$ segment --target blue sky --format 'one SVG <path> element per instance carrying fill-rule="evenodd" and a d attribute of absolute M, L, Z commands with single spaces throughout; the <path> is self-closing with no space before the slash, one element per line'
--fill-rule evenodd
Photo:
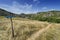
<path fill-rule="evenodd" d="M 0 0 L 0 8 L 4 9 L 11 12 L 19 14 L 22 13 L 34 13 L 44 11 L 56 10 L 60 10 L 60 0 Z"/>

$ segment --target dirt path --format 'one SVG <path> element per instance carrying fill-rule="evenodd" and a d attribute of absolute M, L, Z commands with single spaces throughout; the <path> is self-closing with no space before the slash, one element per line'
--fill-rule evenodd
<path fill-rule="evenodd" d="M 51 27 L 51 24 L 47 26 L 47 27 L 40 30 L 34 34 L 29 38 L 26 40 L 34 40 L 38 37 L 49 28 Z"/>

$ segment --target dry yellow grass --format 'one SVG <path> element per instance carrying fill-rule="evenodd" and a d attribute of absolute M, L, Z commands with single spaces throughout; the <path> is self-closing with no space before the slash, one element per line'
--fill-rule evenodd
<path fill-rule="evenodd" d="M 29 19 L 23 19 L 23 18 L 19 18 L 17 17 L 17 18 L 13 18 L 13 25 L 14 25 L 14 35 L 15 35 L 14 39 L 12 39 L 12 37 L 11 37 L 11 24 L 10 24 L 10 20 L 6 18 L 4 18 L 4 17 L 2 18 L 0 17 L 0 40 L 60 40 L 60 24 L 56 24 L 56 23 L 40 22 L 41 21 L 29 20 Z M 36 36 L 35 38 L 34 36 Z M 50 25 L 50 28 L 49 25 Z M 51 25 L 50 24 L 51 24 Z M 32 38 L 33 38 L 33 39 Z"/>

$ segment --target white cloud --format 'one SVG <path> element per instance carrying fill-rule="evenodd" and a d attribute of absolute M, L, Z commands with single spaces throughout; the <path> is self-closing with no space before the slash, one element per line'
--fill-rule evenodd
<path fill-rule="evenodd" d="M 53 9 L 50 10 L 57 10 L 53 8 Z"/>
<path fill-rule="evenodd" d="M 41 2 L 39 0 L 33 0 L 33 3 L 34 1 L 37 5 L 38 4 Z"/>
<path fill-rule="evenodd" d="M 13 5 L 1 4 L 0 3 L 0 8 L 2 8 L 9 11 L 14 13 L 18 13 L 18 14 L 23 12 L 24 13 L 30 13 L 34 12 L 32 8 L 32 5 L 27 4 L 27 3 L 24 5 L 19 4 L 19 3 L 15 1 L 11 4 Z"/>
<path fill-rule="evenodd" d="M 43 10 L 48 9 L 47 7 L 44 7 L 42 8 Z"/>
<path fill-rule="evenodd" d="M 48 11 L 48 7 L 42 7 L 42 11 Z"/>
<path fill-rule="evenodd" d="M 48 11 L 57 10 L 54 8 L 42 7 L 42 11 Z"/>

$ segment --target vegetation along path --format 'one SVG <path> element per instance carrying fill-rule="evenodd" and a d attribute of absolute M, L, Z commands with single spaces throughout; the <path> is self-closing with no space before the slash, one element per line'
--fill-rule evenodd
<path fill-rule="evenodd" d="M 35 33 L 29 38 L 26 40 L 34 40 L 38 37 L 49 28 L 50 28 L 52 24 L 49 24 L 47 27 L 42 29 Z"/>

